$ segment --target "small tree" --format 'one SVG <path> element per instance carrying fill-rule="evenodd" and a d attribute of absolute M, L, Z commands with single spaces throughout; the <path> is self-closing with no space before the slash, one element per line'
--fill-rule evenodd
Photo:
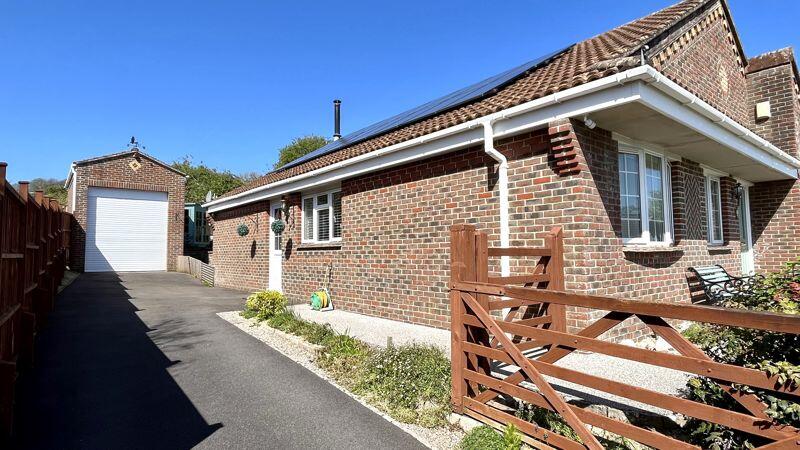
<path fill-rule="evenodd" d="M 53 178 L 36 178 L 30 181 L 29 190 L 33 192 L 40 190 L 44 191 L 44 195 L 52 198 L 58 201 L 61 206 L 66 206 L 67 198 L 67 190 L 64 186 L 65 180 L 61 180 Z"/>
<path fill-rule="evenodd" d="M 220 171 L 209 167 L 202 163 L 194 164 L 190 156 L 186 156 L 181 160 L 177 161 L 172 164 L 173 167 L 189 176 L 186 185 L 186 195 L 185 200 L 188 202 L 204 202 L 207 191 L 210 191 L 217 195 L 220 195 L 243 185 L 244 181 L 238 176 L 228 171 Z"/>
<path fill-rule="evenodd" d="M 293 139 L 290 143 L 279 150 L 279 156 L 278 161 L 274 164 L 274 169 L 278 169 L 295 160 L 317 149 L 322 147 L 330 142 L 327 138 L 316 135 L 310 135 Z"/>

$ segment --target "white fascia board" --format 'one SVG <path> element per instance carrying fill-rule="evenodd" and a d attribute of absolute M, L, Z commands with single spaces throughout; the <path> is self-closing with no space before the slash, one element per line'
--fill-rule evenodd
<path fill-rule="evenodd" d="M 600 110 L 639 100 L 638 86 L 613 83 L 612 87 L 580 96 L 573 96 L 565 100 L 560 99 L 556 102 L 552 95 L 542 100 L 541 104 L 553 106 L 527 112 L 523 109 L 510 109 L 488 116 L 415 139 L 412 145 L 407 145 L 410 141 L 394 145 L 304 174 L 247 191 L 238 195 L 216 200 L 205 204 L 209 213 L 231 208 L 297 191 L 310 189 L 359 175 L 430 157 L 483 143 L 482 124 L 487 121 L 506 119 L 496 124 L 495 138 L 543 127 L 555 120 Z"/>
<path fill-rule="evenodd" d="M 696 112 L 720 127 L 741 138 L 754 147 L 762 149 L 772 156 L 776 157 L 794 168 L 793 177 L 797 177 L 797 169 L 800 169 L 800 161 L 783 151 L 726 115 L 654 69 L 646 65 L 650 74 L 650 79 L 647 84 L 666 94 L 681 104 Z"/>
<path fill-rule="evenodd" d="M 642 84 L 641 91 L 641 102 L 652 109 L 733 150 L 759 163 L 782 173 L 791 178 L 796 178 L 800 162 L 773 146 L 758 145 L 753 141 L 748 139 L 746 134 L 741 135 L 731 131 L 729 127 L 721 126 L 722 121 L 715 121 L 710 117 L 716 117 L 713 110 L 700 110 L 694 107 L 686 108 L 687 104 L 683 104 L 676 100 L 674 96 L 665 95 L 661 90 L 651 85 Z M 735 123 L 729 119 L 723 116 L 728 123 Z M 691 105 L 698 105 L 697 101 Z"/>
<path fill-rule="evenodd" d="M 212 204 L 207 202 L 209 213 L 231 208 L 297 191 L 308 190 L 334 183 L 343 179 L 421 159 L 429 158 L 439 154 L 478 144 L 483 141 L 483 131 L 479 128 L 474 128 L 458 134 L 445 137 L 432 142 L 423 143 L 386 154 L 380 158 L 362 159 L 350 165 L 337 167 L 332 170 L 322 171 L 311 177 L 294 177 L 269 185 L 269 189 L 265 189 L 254 192 L 248 191 L 243 195 L 228 202 Z"/>
<path fill-rule="evenodd" d="M 401 164 L 481 143 L 483 139 L 482 132 L 474 130 L 486 121 L 509 121 L 510 126 L 503 126 L 498 122 L 495 135 L 499 137 L 539 127 L 559 118 L 569 117 L 611 107 L 638 99 L 638 93 L 623 85 L 635 79 L 650 79 L 646 67 L 638 67 L 618 74 L 600 79 L 483 117 L 327 166 L 287 179 L 259 187 L 228 197 L 220 198 L 204 204 L 211 213 L 270 198 L 290 192 L 310 188 L 368 172 Z M 414 147 L 421 148 L 388 159 L 387 155 Z M 512 122 L 512 118 L 540 109 L 540 113 L 533 116 L 525 116 Z M 373 161 L 368 164 L 361 164 L 366 161 Z M 603 92 L 611 88 L 612 92 Z M 555 109 L 546 108 L 555 105 Z"/>
<path fill-rule="evenodd" d="M 71 182 L 72 182 L 74 174 L 75 174 L 75 163 L 72 163 L 68 172 L 68 176 L 65 182 L 64 189 L 68 189 Z"/>

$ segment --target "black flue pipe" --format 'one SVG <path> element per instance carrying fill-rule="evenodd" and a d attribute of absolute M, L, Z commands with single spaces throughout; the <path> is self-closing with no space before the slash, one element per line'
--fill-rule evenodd
<path fill-rule="evenodd" d="M 337 99 L 333 101 L 334 107 L 334 129 L 333 140 L 337 140 L 341 137 L 340 122 L 340 110 L 341 100 Z"/>

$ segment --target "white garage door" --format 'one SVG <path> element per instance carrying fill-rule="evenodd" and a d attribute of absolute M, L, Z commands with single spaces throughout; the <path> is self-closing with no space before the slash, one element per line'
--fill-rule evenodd
<path fill-rule="evenodd" d="M 89 272 L 110 271 L 151 271 L 166 270 L 167 247 L 168 199 L 167 193 L 135 190 L 100 188 L 89 188 L 88 199 L 85 270 Z"/>

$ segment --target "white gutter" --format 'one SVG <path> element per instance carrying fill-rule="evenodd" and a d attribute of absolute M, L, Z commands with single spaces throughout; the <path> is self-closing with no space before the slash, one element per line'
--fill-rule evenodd
<path fill-rule="evenodd" d="M 501 111 L 416 138 L 332 164 L 309 172 L 261 186 L 230 196 L 216 199 L 204 204 L 209 213 L 238 206 L 274 196 L 270 194 L 241 202 L 235 200 L 301 180 L 318 176 L 323 173 L 329 172 L 367 160 L 378 158 L 388 154 L 467 131 L 479 127 L 487 120 L 492 122 L 508 119 L 532 111 L 555 105 L 589 94 L 625 84 L 631 81 L 644 79 L 649 77 L 645 66 L 632 69 L 559 92 Z M 508 132 L 495 132 L 495 138 L 504 135 Z M 521 132 L 522 128 L 514 128 L 513 133 Z M 535 124 L 526 128 L 534 128 L 541 124 Z"/>
<path fill-rule="evenodd" d="M 412 148 L 439 141 L 443 144 L 434 150 L 427 150 L 392 164 L 404 163 L 476 144 L 482 140 L 469 138 L 454 143 L 454 136 L 482 126 L 484 122 L 498 123 L 493 135 L 494 139 L 543 126 L 550 119 L 573 117 L 635 101 L 643 101 L 639 90 L 633 89 L 619 99 L 611 95 L 606 99 L 599 99 L 600 103 L 584 102 L 578 98 L 610 91 L 635 81 L 639 81 L 651 85 L 729 132 L 795 169 L 800 169 L 800 161 L 779 149 L 743 126 L 737 123 L 664 76 L 652 67 L 644 65 L 584 84 L 423 136 L 338 162 L 309 172 L 261 186 L 234 195 L 213 200 L 204 204 L 210 213 L 239 206 L 286 193 L 288 189 L 298 190 L 298 184 L 304 187 L 321 184 L 316 179 L 322 175 L 359 165 L 364 162 L 381 158 Z M 534 112 L 542 116 L 542 120 L 508 120 L 525 114 Z M 352 176 L 369 171 L 362 168 L 347 175 Z M 565 108 L 570 99 L 578 103 L 575 107 Z M 765 164 L 786 174 L 787 171 L 773 164 Z M 554 114 L 542 112 L 549 107 L 554 107 Z M 392 165 L 375 163 L 381 169 Z M 345 175 L 337 175 L 335 179 L 344 179 Z"/>
<path fill-rule="evenodd" d="M 75 169 L 75 163 L 72 163 L 70 167 L 68 177 L 65 183 L 65 189 L 69 189 L 69 186 L 74 183 L 74 178 L 76 174 Z M 76 200 L 77 186 L 75 186 L 72 190 L 71 200 L 70 205 L 70 213 L 74 212 Z"/>
<path fill-rule="evenodd" d="M 764 150 L 768 153 L 800 170 L 800 161 L 783 151 L 726 115 L 676 83 L 650 66 L 642 66 L 647 69 L 647 74 L 650 80 L 646 80 L 648 84 L 653 85 L 685 106 L 699 113 L 716 124 L 735 134 L 744 140 Z"/>
<path fill-rule="evenodd" d="M 491 120 L 483 120 L 484 142 L 484 152 L 498 162 L 499 213 L 500 223 L 500 246 L 505 249 L 510 247 L 509 195 L 508 186 L 508 162 L 506 157 L 494 148 L 494 135 L 493 124 Z M 509 256 L 501 256 L 501 276 L 510 276 L 510 261 Z"/>

